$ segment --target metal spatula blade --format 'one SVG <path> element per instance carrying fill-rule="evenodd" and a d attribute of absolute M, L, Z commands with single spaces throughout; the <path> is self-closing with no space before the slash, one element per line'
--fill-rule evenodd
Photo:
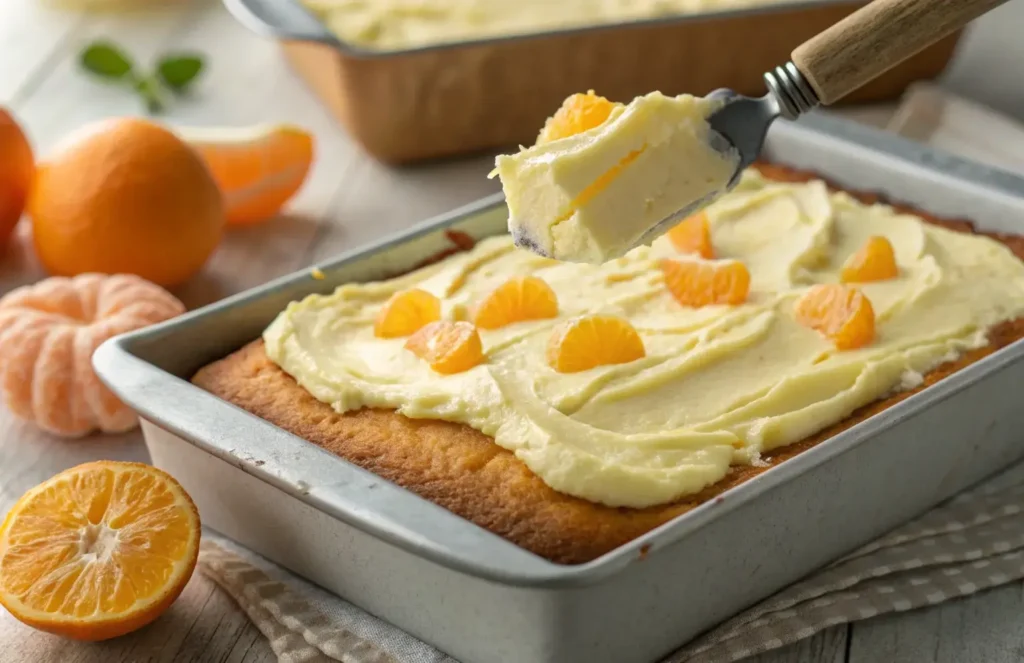
<path fill-rule="evenodd" d="M 725 101 L 724 105 L 709 117 L 712 147 L 724 154 L 731 153 L 737 157 L 736 169 L 724 189 L 710 193 L 663 219 L 650 228 L 633 243 L 632 248 L 650 243 L 689 216 L 697 212 L 731 189 L 738 183 L 741 173 L 759 157 L 770 124 L 780 116 L 793 119 L 818 105 L 817 97 L 792 62 L 764 75 L 770 93 L 758 98 L 745 97 L 727 89 L 719 89 L 709 94 L 707 98 Z"/>
<path fill-rule="evenodd" d="M 758 158 L 769 127 L 778 116 L 793 120 L 820 104 L 831 104 L 906 59 L 964 26 L 968 22 L 1008 0 L 959 0 L 947 2 L 932 0 L 875 0 L 794 49 L 789 62 L 764 75 L 769 94 L 759 98 L 743 97 L 729 90 L 716 90 L 709 97 L 725 99 L 726 104 L 708 118 L 714 140 L 726 145 L 738 155 L 736 171 L 724 190 L 704 197 L 660 221 L 640 236 L 634 246 L 647 244 L 733 187 L 738 182 L 740 173 Z"/>

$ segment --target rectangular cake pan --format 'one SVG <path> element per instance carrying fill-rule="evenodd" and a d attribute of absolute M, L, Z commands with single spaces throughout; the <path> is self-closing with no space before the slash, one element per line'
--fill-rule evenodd
<path fill-rule="evenodd" d="M 637 663 L 654 660 L 709 627 L 1024 456 L 1024 413 L 1019 396 L 1024 379 L 1024 343 L 1014 344 L 591 563 L 574 566 L 553 564 L 188 383 L 195 370 L 253 340 L 288 302 L 348 282 L 376 279 L 404 271 L 451 245 L 445 231 L 458 230 L 478 238 L 503 232 L 506 218 L 501 198 L 492 197 L 372 246 L 319 265 L 327 279 L 317 281 L 305 270 L 149 329 L 111 339 L 98 350 L 93 361 L 102 379 L 142 416 L 144 434 L 154 463 L 179 479 L 198 504 L 204 524 L 444 650 L 465 663 Z M 829 117 L 812 115 L 796 124 L 777 122 L 770 132 L 766 156 L 772 161 L 814 171 L 850 189 L 874 191 L 941 216 L 971 218 L 985 230 L 1024 232 L 1024 179 L 942 154 L 879 132 Z"/>
<path fill-rule="evenodd" d="M 224 0 L 230 11 L 251 30 L 281 41 L 286 58 L 358 143 L 370 154 L 385 162 L 400 163 L 521 144 L 532 144 L 545 119 L 571 94 L 592 89 L 613 100 L 626 101 L 652 90 L 703 95 L 722 86 L 747 95 L 764 94 L 763 72 L 786 62 L 794 48 L 866 3 L 862 0 L 789 0 L 766 6 L 480 40 L 397 51 L 372 51 L 339 40 L 296 0 Z M 959 32 L 926 49 L 849 96 L 844 102 L 869 102 L 895 98 L 914 80 L 933 78 L 942 72 L 953 56 Z"/>

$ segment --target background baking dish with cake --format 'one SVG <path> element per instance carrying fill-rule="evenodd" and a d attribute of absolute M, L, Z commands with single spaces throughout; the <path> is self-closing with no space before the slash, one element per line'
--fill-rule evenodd
<path fill-rule="evenodd" d="M 321 282 L 302 272 L 146 331 L 121 337 L 100 348 L 95 362 L 101 375 L 145 419 L 144 432 L 155 464 L 180 476 L 211 527 L 466 661 L 647 661 L 659 656 L 702 630 L 1024 455 L 1017 433 L 1024 424 L 1016 389 L 1024 375 L 1024 345 L 1017 342 L 823 443 L 590 562 L 568 566 L 544 560 L 187 383 L 194 370 L 250 342 L 289 301 L 354 280 L 369 280 L 404 271 L 452 244 L 445 232 L 454 230 L 478 237 L 502 232 L 506 217 L 497 197 L 320 267 L 327 277 Z M 1021 233 L 1024 181 L 839 121 L 813 116 L 797 124 L 779 123 L 770 132 L 767 159 L 815 172 L 847 189 L 873 191 L 943 217 L 970 218 L 983 230 Z"/>
<path fill-rule="evenodd" d="M 684 93 L 703 95 L 722 86 L 747 95 L 763 95 L 763 72 L 787 61 L 793 48 L 862 6 L 864 2 L 845 0 L 776 1 L 762 6 L 499 37 L 397 50 L 373 50 L 341 41 L 296 0 L 226 0 L 226 5 L 241 22 L 257 32 L 279 40 L 286 58 L 358 143 L 373 156 L 385 162 L 401 163 L 532 143 L 548 115 L 570 94 L 589 89 L 615 101 L 627 101 L 655 89 L 669 95 Z M 848 96 L 842 103 L 861 103 L 896 98 L 912 81 L 937 77 L 951 59 L 960 35 L 956 33 L 914 56 Z"/>

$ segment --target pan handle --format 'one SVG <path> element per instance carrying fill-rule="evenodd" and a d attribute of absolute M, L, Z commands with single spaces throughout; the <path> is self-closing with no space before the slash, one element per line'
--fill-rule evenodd
<path fill-rule="evenodd" d="M 306 41 L 338 44 L 337 40 L 316 17 L 309 13 L 294 0 L 224 0 L 224 4 L 232 15 L 241 23 L 255 33 L 287 41 Z"/>

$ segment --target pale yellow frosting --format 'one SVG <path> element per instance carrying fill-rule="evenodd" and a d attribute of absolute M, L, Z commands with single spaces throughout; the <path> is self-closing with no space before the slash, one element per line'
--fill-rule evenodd
<path fill-rule="evenodd" d="M 713 145 L 712 131 L 706 119 L 723 103 L 686 94 L 671 98 L 654 91 L 625 105 L 617 104 L 608 120 L 595 128 L 564 138 L 526 148 L 514 154 L 497 156 L 495 171 L 501 180 L 509 210 L 509 229 L 517 245 L 563 261 L 598 263 L 619 257 L 642 241 L 650 241 L 649 232 L 662 221 L 700 201 L 710 201 L 725 191 L 737 168 L 738 156 L 728 143 Z"/>
<path fill-rule="evenodd" d="M 555 262 L 515 248 L 508 235 L 487 239 L 470 251 L 393 280 L 342 286 L 328 296 L 315 295 L 291 304 L 264 333 L 268 355 L 317 398 L 342 413 L 364 407 L 393 408 L 408 417 L 441 419 L 463 423 L 494 437 L 555 490 L 609 505 L 639 507 L 668 502 L 721 480 L 731 464 L 757 463 L 760 452 L 798 441 L 847 417 L 857 408 L 897 390 L 919 385 L 921 375 L 969 348 L 983 346 L 990 325 L 1024 315 L 1024 266 L 1004 245 L 984 237 L 951 232 L 880 205 L 864 206 L 843 193 L 829 193 L 822 182 L 776 184 L 750 171 L 735 190 L 707 208 L 717 256 L 744 261 L 752 275 L 750 299 L 741 306 L 681 307 L 666 290 L 656 259 L 678 254 L 666 237 L 601 266 Z M 404 339 L 382 340 L 373 337 L 373 317 L 394 292 L 415 286 L 441 297 L 447 318 L 465 318 L 467 308 L 516 273 L 542 277 L 559 296 L 560 319 L 524 322 L 481 334 L 487 361 L 464 373 L 441 377 L 404 347 Z M 901 275 L 894 280 L 860 285 L 877 314 L 877 339 L 865 348 L 840 353 L 826 338 L 794 321 L 793 301 L 813 283 L 836 282 L 842 263 L 872 235 L 886 236 L 894 247 Z M 629 318 L 642 337 L 648 356 L 632 362 L 563 375 L 546 366 L 545 349 L 552 326 L 570 316 L 600 312 Z"/>
<path fill-rule="evenodd" d="M 304 4 L 316 14 L 343 40 L 376 49 L 397 49 L 518 34 L 527 34 L 575 27 L 641 20 L 674 15 L 699 13 L 768 5 L 780 0 L 303 0 Z"/>

